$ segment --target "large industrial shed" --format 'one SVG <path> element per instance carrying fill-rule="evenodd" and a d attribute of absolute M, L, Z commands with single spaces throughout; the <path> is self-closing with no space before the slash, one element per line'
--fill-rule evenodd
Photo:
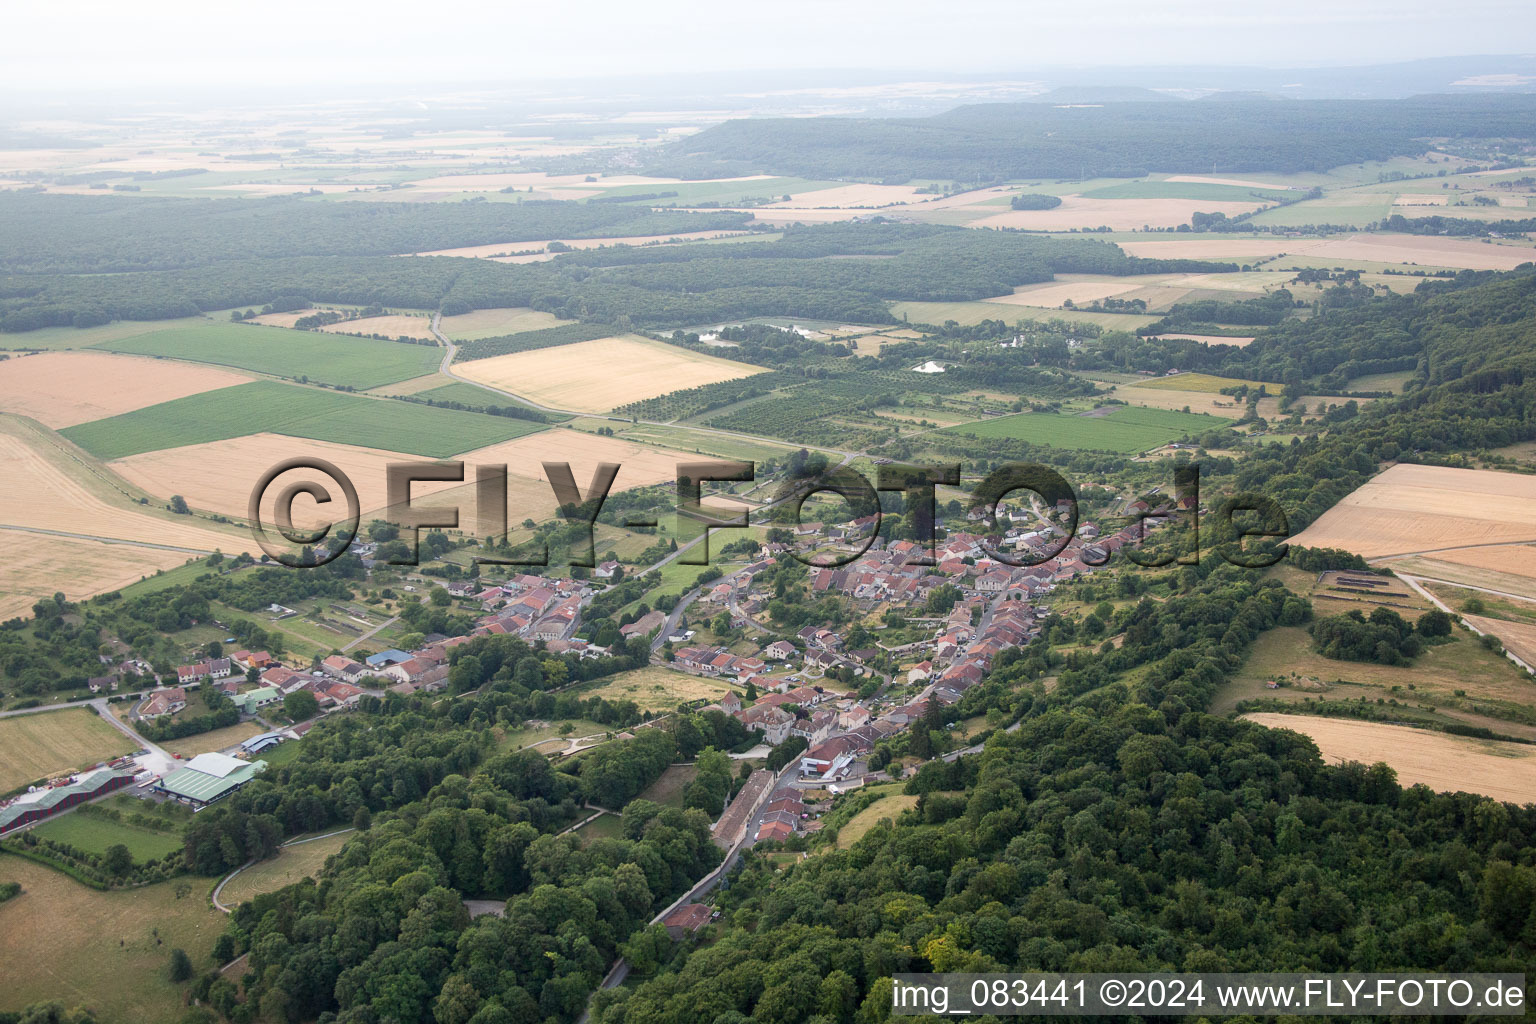
<path fill-rule="evenodd" d="M 193 758 L 186 766 L 164 776 L 156 785 L 156 789 L 176 799 L 200 808 L 221 799 L 250 781 L 259 772 L 266 768 L 266 761 L 249 762 L 218 753 L 205 753 Z"/>
<path fill-rule="evenodd" d="M 135 774 L 105 767 L 83 774 L 67 785 L 40 789 L 21 795 L 9 805 L 0 809 L 0 834 L 31 824 L 86 801 L 132 784 Z"/>

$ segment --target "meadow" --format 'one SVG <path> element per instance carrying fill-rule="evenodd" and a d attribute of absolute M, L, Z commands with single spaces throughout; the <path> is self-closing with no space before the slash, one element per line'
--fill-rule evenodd
<path fill-rule="evenodd" d="M 1122 407 L 1104 415 L 1072 415 L 1052 413 L 1023 413 L 947 428 L 940 433 L 974 436 L 980 438 L 1009 438 L 1060 448 L 1110 451 L 1131 454 L 1148 450 L 1189 434 L 1225 427 L 1231 420 L 1210 415 L 1137 407 Z"/>
<path fill-rule="evenodd" d="M 141 863 L 181 850 L 184 843 L 176 832 L 155 830 L 76 811 L 54 817 L 32 829 L 39 836 L 57 842 L 65 843 L 81 850 L 103 855 L 109 847 L 118 843 L 127 847 L 136 862 Z"/>
<path fill-rule="evenodd" d="M 1223 389 L 1246 385 L 1252 388 L 1266 386 L 1278 392 L 1280 386 L 1272 384 L 1266 385 L 1261 382 L 1222 377 L 1201 373 L 1184 373 L 1139 381 L 1135 386 L 1140 388 L 1161 389 L 1219 394 Z"/>
<path fill-rule="evenodd" d="M 103 892 L 91 889 L 50 868 L 12 856 L 0 855 L 0 878 L 21 883 L 24 893 L 0 906 L 0 1010 L 17 1011 L 32 1003 L 57 1000 L 68 1006 L 86 1005 L 95 1009 L 100 1020 L 114 1024 L 158 1024 L 179 1019 L 185 1011 L 182 987 L 169 981 L 166 970 L 172 948 L 185 949 L 199 972 L 214 967 L 210 955 L 215 939 L 227 926 L 227 918 L 207 904 L 205 884 L 180 878 L 129 891 Z"/>
<path fill-rule="evenodd" d="M 97 344 L 99 348 L 115 352 L 172 358 L 220 365 L 296 380 L 303 378 L 362 390 L 426 374 L 440 362 L 442 351 L 432 346 L 251 325 L 211 323 L 205 326 L 170 328 Z"/>
<path fill-rule="evenodd" d="M 1141 180 L 1097 188 L 1081 193 L 1085 198 L 1106 199 L 1183 199 L 1209 201 L 1245 202 L 1255 198 L 1272 202 L 1292 198 L 1298 198 L 1303 194 L 1292 190 L 1255 185 L 1241 185 L 1225 183 L 1163 180 Z"/>
<path fill-rule="evenodd" d="M 24 787 L 33 782 L 69 772 L 133 751 L 137 746 L 122 733 L 105 721 L 91 707 L 0 718 L 0 794 Z"/>
<path fill-rule="evenodd" d="M 654 666 L 649 666 L 609 677 L 598 686 L 580 691 L 583 698 L 601 697 L 610 701 L 632 700 L 644 711 L 658 712 L 675 710 L 680 703 L 703 699 L 716 701 L 734 689 L 722 679 L 694 675 Z M 696 576 L 701 567 L 690 567 Z"/>
<path fill-rule="evenodd" d="M 258 381 L 214 392 L 196 395 L 63 430 L 64 435 L 102 459 L 117 459 L 146 452 L 241 437 L 264 432 L 405 452 L 440 458 L 542 430 L 544 424 L 477 413 L 455 411 L 387 399 L 370 399 L 270 381 Z"/>
<path fill-rule="evenodd" d="M 884 787 L 885 791 L 872 803 L 854 815 L 838 831 L 836 845 L 838 849 L 848 849 L 856 843 L 883 819 L 897 820 L 903 812 L 916 806 L 918 797 L 902 793 L 895 787 Z"/>
<path fill-rule="evenodd" d="M 316 878 L 327 859 L 338 852 L 353 835 L 349 832 L 339 834 L 282 847 L 276 856 L 260 862 L 240 872 L 224 889 L 220 896 L 221 902 L 231 907 L 265 893 L 272 892 L 307 878 Z"/>

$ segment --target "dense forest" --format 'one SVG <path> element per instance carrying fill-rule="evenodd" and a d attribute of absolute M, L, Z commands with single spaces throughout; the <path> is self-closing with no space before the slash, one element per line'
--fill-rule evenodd
<path fill-rule="evenodd" d="M 959 228 L 880 223 L 791 229 L 775 242 L 628 248 L 568 253 L 544 264 L 510 265 L 474 259 L 320 255 L 265 259 L 235 258 L 164 271 L 105 274 L 35 273 L 0 275 L 0 331 L 17 332 L 62 325 L 91 326 L 118 319 L 145 320 L 190 316 L 205 311 L 262 306 L 276 299 L 440 310 L 450 315 L 482 308 L 525 306 L 588 322 L 669 328 L 764 315 L 890 324 L 889 299 L 956 301 L 999 295 L 1020 284 L 1051 280 L 1054 273 L 1139 274 L 1236 270 L 1236 265 L 1186 260 L 1137 260 L 1110 243 L 1088 239 L 1055 240 L 1016 232 L 969 232 Z M 67 262 L 70 248 L 51 251 L 46 236 L 27 249 L 36 263 Z M 168 241 L 156 258 L 181 259 L 186 250 Z M 872 259 L 831 259 L 827 256 L 868 256 Z"/>
<path fill-rule="evenodd" d="M 1333 167 L 1425 151 L 1427 137 L 1503 137 L 1528 135 L 1536 99 L 1528 95 L 1420 96 L 1402 100 L 1257 100 L 1107 103 L 1102 105 L 994 104 L 967 106 L 928 118 L 800 118 L 732 120 L 674 144 L 646 173 L 685 177 L 770 173 L 819 178 L 864 178 L 896 183 L 925 178 L 970 182 L 1047 178 L 1139 177 L 1151 172 L 1323 171 Z"/>
<path fill-rule="evenodd" d="M 0 254 L 0 270 L 10 273 L 113 273 L 190 268 L 223 261 L 308 256 L 353 256 L 405 254 L 465 246 L 572 238 L 659 234 L 745 227 L 751 215 L 727 212 L 709 213 L 663 212 L 562 201 L 423 203 L 314 202 L 296 198 L 240 199 L 194 199 L 40 194 L 0 190 L 0 231 L 13 243 Z"/>

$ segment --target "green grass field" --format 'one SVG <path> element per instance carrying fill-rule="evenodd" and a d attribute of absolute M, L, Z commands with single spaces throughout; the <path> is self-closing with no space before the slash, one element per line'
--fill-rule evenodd
<path fill-rule="evenodd" d="M 622 838 L 623 832 L 623 824 L 621 816 L 609 813 L 597 818 L 588 824 L 577 829 L 574 834 L 579 837 L 583 845 L 587 845 L 596 840 L 606 838 Z"/>
<path fill-rule="evenodd" d="M 1108 199 L 1184 199 L 1202 201 L 1242 202 L 1247 201 L 1278 201 L 1288 198 L 1299 198 L 1302 193 L 1280 189 L 1265 189 L 1241 186 L 1195 182 L 1150 181 L 1135 181 L 1098 188 L 1083 194 L 1085 198 Z"/>
<path fill-rule="evenodd" d="M 387 399 L 371 399 L 269 381 L 259 381 L 179 399 L 64 430 L 69 439 L 100 458 L 110 460 L 146 452 L 266 432 L 443 458 L 544 429 L 544 424 L 477 413 L 461 412 Z"/>
<path fill-rule="evenodd" d="M 1189 434 L 1226 426 L 1231 421 L 1213 416 L 1139 407 L 1125 407 L 1103 416 L 1090 416 L 1041 413 L 1023 413 L 946 429 L 943 433 L 970 435 L 982 438 L 1014 438 L 1057 448 L 1102 450 L 1131 454 L 1147 450 Z"/>
<path fill-rule="evenodd" d="M 1223 388 L 1237 387 L 1245 384 L 1257 388 L 1262 382 L 1233 378 L 1220 377 L 1201 373 L 1185 373 L 1167 377 L 1149 379 L 1137 382 L 1135 386 L 1147 388 L 1219 394 Z M 1275 384 L 1267 385 L 1272 393 L 1278 393 L 1280 386 Z"/>
<path fill-rule="evenodd" d="M 7 792 L 35 781 L 94 764 L 134 750 L 136 744 L 88 707 L 0 719 L 0 793 Z"/>
<path fill-rule="evenodd" d="M 436 347 L 254 325 L 226 323 L 172 328 L 98 343 L 95 347 L 110 351 L 197 361 L 295 379 L 302 378 L 364 390 L 426 374 L 438 364 L 443 353 Z"/>
<path fill-rule="evenodd" d="M 83 813 L 75 812 L 50 819 L 33 828 L 37 835 L 58 842 L 65 843 L 84 851 L 102 855 L 111 845 L 122 844 L 128 848 L 135 861 L 141 863 L 180 850 L 183 844 L 178 834 L 145 828 Z"/>

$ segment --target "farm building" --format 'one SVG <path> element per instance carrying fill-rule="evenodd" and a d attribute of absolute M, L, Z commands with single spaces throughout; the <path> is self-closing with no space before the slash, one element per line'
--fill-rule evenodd
<path fill-rule="evenodd" d="M 100 768 L 84 774 L 66 785 L 44 788 L 23 794 L 7 806 L 0 808 L 0 834 L 40 821 L 59 811 L 67 809 L 86 801 L 132 784 L 135 774 L 131 771 L 119 771 L 109 768 Z"/>
<path fill-rule="evenodd" d="M 167 775 L 158 782 L 155 788 L 170 796 L 199 808 L 221 799 L 250 781 L 258 773 L 266 768 L 266 762 L 247 762 L 219 753 L 205 753 L 196 757 L 184 767 Z"/>
<path fill-rule="evenodd" d="M 248 754 L 256 754 L 276 746 L 288 738 L 287 732 L 280 730 L 260 734 L 240 742 L 241 749 Z"/>

